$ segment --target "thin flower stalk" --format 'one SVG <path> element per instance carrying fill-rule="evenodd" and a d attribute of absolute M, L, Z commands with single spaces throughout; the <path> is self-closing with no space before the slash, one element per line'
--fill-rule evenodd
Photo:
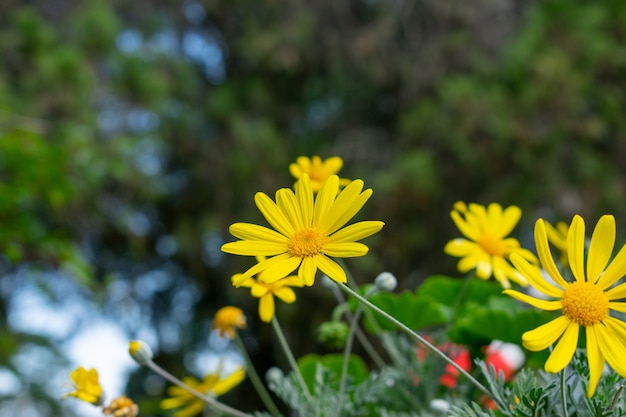
<path fill-rule="evenodd" d="M 219 411 L 228 415 L 236 417 L 252 417 L 251 415 L 240 411 L 222 403 L 211 397 L 203 394 L 187 385 L 152 361 L 153 360 L 148 360 L 144 364 L 164 378 L 188 392 L 197 398 L 205 402 L 210 407 L 217 411 Z"/>
<path fill-rule="evenodd" d="M 234 341 L 247 364 L 247 374 L 265 406 L 274 417 L 279 417 L 280 413 L 276 405 L 269 394 L 260 378 L 248 353 L 238 332 L 236 331 Z"/>
<path fill-rule="evenodd" d="M 346 285 L 344 284 L 338 284 L 344 291 L 355 297 L 358 301 L 367 306 L 379 314 L 391 321 L 408 335 L 412 337 L 432 351 L 436 355 L 452 366 L 463 375 L 478 389 L 486 395 L 493 399 L 493 396 L 490 391 L 470 374 L 457 364 L 450 358 L 421 336 L 403 323 L 368 300 Z"/>

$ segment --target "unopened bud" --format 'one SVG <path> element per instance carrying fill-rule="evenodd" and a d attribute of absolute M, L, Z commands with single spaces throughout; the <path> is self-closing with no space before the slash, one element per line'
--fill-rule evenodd
<path fill-rule="evenodd" d="M 284 378 L 284 374 L 282 370 L 276 367 L 272 367 L 267 370 L 267 371 L 265 375 L 266 381 L 270 384 L 280 384 Z"/>
<path fill-rule="evenodd" d="M 374 283 L 377 288 L 381 291 L 385 291 L 392 292 L 397 286 L 397 280 L 395 276 L 391 273 L 387 272 L 382 272 L 375 278 Z"/>
<path fill-rule="evenodd" d="M 152 361 L 153 353 L 150 347 L 145 343 L 138 340 L 129 342 L 129 354 L 137 363 L 141 365 L 145 365 Z"/>
<path fill-rule="evenodd" d="M 450 406 L 449 402 L 443 399 L 442 399 L 436 398 L 438 399 L 433 399 L 430 403 L 430 410 L 436 413 L 445 414 L 450 410 Z"/>

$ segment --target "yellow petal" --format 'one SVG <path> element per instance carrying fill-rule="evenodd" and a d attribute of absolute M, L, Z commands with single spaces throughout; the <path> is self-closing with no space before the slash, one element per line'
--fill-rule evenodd
<path fill-rule="evenodd" d="M 264 261 L 257 263 L 242 274 L 240 274 L 236 281 L 233 281 L 232 284 L 236 287 L 240 286 L 250 278 L 254 275 L 276 264 L 284 263 L 286 259 L 290 259 L 288 254 L 281 254 L 270 258 Z"/>
<path fill-rule="evenodd" d="M 595 283 L 606 266 L 609 259 L 611 257 L 615 240 L 616 229 L 614 216 L 608 215 L 603 215 L 596 225 L 589 246 L 587 258 L 587 281 Z"/>
<path fill-rule="evenodd" d="M 537 251 L 541 264 L 548 274 L 555 282 L 555 283 L 563 288 L 567 287 L 567 283 L 563 278 L 556 266 L 549 247 L 545 225 L 543 219 L 538 219 L 535 225 L 534 236 Z"/>
<path fill-rule="evenodd" d="M 322 222 L 319 224 L 322 230 L 326 230 L 328 234 L 331 234 L 343 226 L 354 217 L 372 195 L 372 189 L 367 189 L 361 192 L 364 184 L 362 180 L 355 180 L 348 184 L 344 189 L 337 197 L 330 208 L 325 218 L 319 220 Z"/>
<path fill-rule="evenodd" d="M 449 255 L 453 256 L 460 257 L 466 256 L 477 251 L 483 252 L 480 246 L 474 242 L 468 240 L 463 238 L 457 238 L 447 242 L 444 248 L 444 252 Z"/>
<path fill-rule="evenodd" d="M 568 244 L 568 258 L 571 269 L 576 281 L 581 282 L 585 282 L 584 263 L 585 231 L 585 225 L 583 219 L 579 216 L 575 214 L 569 229 L 567 242 Z"/>
<path fill-rule="evenodd" d="M 275 305 L 274 300 L 272 294 L 267 294 L 259 300 L 259 308 L 258 310 L 260 319 L 264 322 L 269 323 L 274 315 L 275 309 Z"/>
<path fill-rule="evenodd" d="M 323 248 L 323 253 L 329 256 L 343 258 L 364 256 L 369 250 L 367 246 L 361 243 L 353 242 L 347 242 L 343 243 L 335 243 L 325 244 Z"/>
<path fill-rule="evenodd" d="M 563 290 L 556 287 L 547 282 L 543 276 L 539 268 L 531 264 L 525 259 L 518 254 L 512 254 L 510 258 L 512 263 L 523 276 L 528 280 L 530 285 L 539 291 L 549 296 L 556 297 L 562 296 Z"/>
<path fill-rule="evenodd" d="M 303 178 L 296 183 L 295 194 L 303 225 L 305 227 L 312 225 L 314 205 L 312 186 L 308 176 L 304 176 L 307 178 Z"/>
<path fill-rule="evenodd" d="M 545 349 L 554 343 L 570 324 L 571 320 L 565 316 L 560 316 L 555 319 L 530 331 L 525 332 L 522 337 L 523 346 L 532 351 L 539 351 Z"/>
<path fill-rule="evenodd" d="M 289 223 L 293 226 L 295 230 L 299 230 L 305 227 L 305 224 L 302 217 L 299 205 L 293 192 L 289 189 L 281 189 L 276 192 L 276 203 L 278 208 L 283 214 Z M 296 185 L 297 188 L 303 181 L 301 180 Z"/>
<path fill-rule="evenodd" d="M 266 285 L 260 284 L 256 284 L 251 287 L 251 294 L 253 297 L 260 298 L 264 296 L 269 290 L 269 289 Z"/>
<path fill-rule="evenodd" d="M 604 320 L 603 322 L 607 327 L 600 326 L 596 326 L 596 333 L 598 337 L 598 342 L 600 350 L 609 364 L 616 372 L 622 376 L 626 376 L 626 363 L 624 359 L 626 356 L 626 347 L 624 342 L 626 335 L 622 334 L 626 331 L 615 325 L 619 321 L 615 319 L 613 320 Z"/>
<path fill-rule="evenodd" d="M 470 226 L 461 216 L 458 212 L 453 210 L 450 214 L 453 221 L 461 233 L 470 240 L 475 241 L 479 239 L 481 231 L 475 228 Z M 466 215 L 466 220 L 468 217 Z"/>
<path fill-rule="evenodd" d="M 280 299 L 282 301 L 288 304 L 295 302 L 296 298 L 295 292 L 290 288 L 288 287 L 281 287 L 283 288 L 279 288 L 273 292 L 273 295 Z"/>
<path fill-rule="evenodd" d="M 237 385 L 242 382 L 245 377 L 245 371 L 243 367 L 241 367 L 227 377 L 220 380 L 212 387 L 211 391 L 217 396 L 222 395 L 229 391 Z"/>
<path fill-rule="evenodd" d="M 626 245 L 624 245 L 610 263 L 607 268 L 601 276 L 596 285 L 603 290 L 609 287 L 626 274 Z"/>
<path fill-rule="evenodd" d="M 317 264 L 313 257 L 306 257 L 303 261 L 298 272 L 298 277 L 306 286 L 310 286 L 314 284 L 315 278 L 317 271 Z M 321 254 L 317 256 L 322 256 Z"/>
<path fill-rule="evenodd" d="M 269 284 L 287 276 L 297 269 L 303 258 L 294 257 L 284 254 L 269 259 L 273 259 L 280 257 L 280 261 L 273 262 L 270 266 L 263 270 L 263 274 L 259 277 L 263 282 Z"/>
<path fill-rule="evenodd" d="M 203 411 L 205 407 L 205 403 L 201 400 L 195 399 L 190 402 L 188 406 L 174 413 L 172 417 L 193 417 L 199 415 Z"/>
<path fill-rule="evenodd" d="M 547 311 L 555 311 L 561 309 L 562 307 L 561 301 L 548 301 L 536 298 L 520 292 L 513 290 L 506 290 L 502 292 L 520 301 L 528 304 L 539 309 Z"/>
<path fill-rule="evenodd" d="M 275 203 L 264 193 L 259 192 L 255 194 L 255 203 L 269 224 L 280 233 L 288 237 L 292 236 L 295 232 L 294 225 L 291 224 Z"/>
<path fill-rule="evenodd" d="M 313 257 L 319 269 L 330 278 L 339 283 L 343 283 L 347 282 L 346 272 L 335 262 L 331 259 L 323 255 L 319 255 L 314 257 Z"/>
<path fill-rule="evenodd" d="M 331 176 L 325 181 L 315 199 L 312 224 L 320 226 L 324 231 L 328 233 L 327 227 L 322 226 L 327 220 L 330 208 L 337 197 L 338 187 L 338 176 Z"/>
<path fill-rule="evenodd" d="M 609 308 L 616 311 L 623 313 L 626 313 L 626 302 L 609 302 Z"/>
<path fill-rule="evenodd" d="M 521 209 L 516 206 L 509 206 L 503 211 L 502 216 L 499 227 L 498 234 L 499 237 L 504 237 L 510 234 L 518 223 L 521 217 L 522 213 Z"/>
<path fill-rule="evenodd" d="M 355 242 L 372 235 L 381 230 L 384 225 L 384 223 L 380 221 L 361 221 L 345 227 L 331 235 L 328 240 L 329 243 L 336 243 Z"/>
<path fill-rule="evenodd" d="M 599 348 L 598 339 L 596 335 L 596 328 L 603 325 L 598 324 L 596 325 L 588 326 L 586 329 L 586 340 L 587 338 L 586 347 L 590 373 L 588 389 L 587 390 L 587 397 L 589 398 L 593 395 L 604 368 L 605 359 Z"/>
<path fill-rule="evenodd" d="M 265 241 L 277 243 L 287 243 L 289 239 L 277 232 L 268 228 L 254 224 L 246 223 L 234 223 L 229 228 L 229 232 L 234 236 L 240 239 L 256 241 Z"/>
<path fill-rule="evenodd" d="M 576 349 L 579 335 L 579 326 L 576 322 L 570 321 L 570 322 L 545 364 L 544 369 L 548 372 L 557 373 L 567 366 L 571 360 Z"/>
<path fill-rule="evenodd" d="M 286 243 L 278 243 L 263 241 L 239 240 L 241 241 L 231 242 L 222 245 L 221 250 L 224 252 L 237 255 L 248 256 L 262 255 L 265 256 L 273 256 L 287 252 L 288 249 Z"/>

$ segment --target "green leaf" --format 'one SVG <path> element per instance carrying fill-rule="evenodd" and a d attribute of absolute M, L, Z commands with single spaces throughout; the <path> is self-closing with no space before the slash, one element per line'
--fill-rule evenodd
<path fill-rule="evenodd" d="M 388 293 L 382 293 L 376 294 L 370 298 L 370 301 L 415 331 L 428 327 L 445 324 L 448 319 L 449 313 L 446 307 L 429 299 L 407 291 L 398 294 Z M 375 317 L 376 324 L 373 324 L 370 320 L 366 320 L 364 326 L 368 331 L 375 332 L 379 329 L 382 330 L 396 330 L 397 326 L 390 321 L 376 314 L 372 314 L 367 317 Z"/>
<path fill-rule="evenodd" d="M 313 391 L 314 387 L 317 364 L 320 364 L 332 372 L 337 377 L 335 378 L 338 385 L 341 374 L 343 365 L 344 354 L 330 354 L 321 356 L 314 354 L 307 354 L 298 359 L 298 366 L 309 389 Z M 369 370 L 363 359 L 355 355 L 351 355 L 348 362 L 348 368 L 347 373 L 353 380 L 353 384 L 358 384 L 364 381 L 369 376 Z"/>

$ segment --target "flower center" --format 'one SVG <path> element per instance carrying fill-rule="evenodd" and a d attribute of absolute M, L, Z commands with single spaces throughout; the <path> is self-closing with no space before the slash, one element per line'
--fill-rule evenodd
<path fill-rule="evenodd" d="M 489 234 L 485 234 L 479 238 L 477 242 L 485 251 L 492 256 L 504 256 L 506 253 L 506 248 L 503 239 L 493 236 Z"/>
<path fill-rule="evenodd" d="M 564 315 L 581 325 L 587 326 L 595 324 L 608 317 L 609 302 L 604 292 L 594 284 L 589 282 L 575 282 L 566 287 L 561 300 Z"/>
<path fill-rule="evenodd" d="M 309 227 L 296 232 L 292 237 L 288 244 L 288 254 L 293 257 L 298 257 L 302 258 L 316 255 L 320 253 L 327 238 L 326 234 L 316 227 Z"/>

